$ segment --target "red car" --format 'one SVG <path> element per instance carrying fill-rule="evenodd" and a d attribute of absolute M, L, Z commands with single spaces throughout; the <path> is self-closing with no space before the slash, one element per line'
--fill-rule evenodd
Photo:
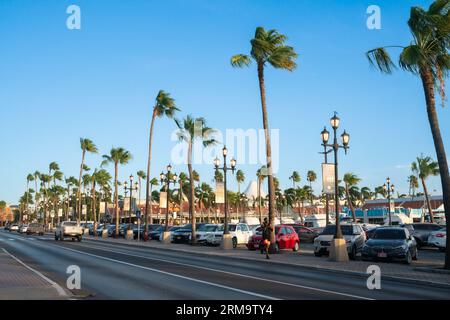
<path fill-rule="evenodd" d="M 275 231 L 276 245 L 277 250 L 290 249 L 294 251 L 298 251 L 300 247 L 300 240 L 295 230 L 292 226 L 284 225 L 279 225 L 275 227 Z M 262 228 L 258 228 L 253 236 L 252 235 L 246 245 L 249 250 L 254 250 L 261 249 L 262 235 Z"/>

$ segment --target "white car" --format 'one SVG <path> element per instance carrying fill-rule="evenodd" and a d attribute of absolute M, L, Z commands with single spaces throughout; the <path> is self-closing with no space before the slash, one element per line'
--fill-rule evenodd
<path fill-rule="evenodd" d="M 209 234 L 216 232 L 221 225 L 215 224 L 207 224 L 203 225 L 196 230 L 196 239 L 197 243 L 202 244 L 206 244 L 207 239 Z M 191 235 L 190 238 L 189 240 L 191 240 Z"/>
<path fill-rule="evenodd" d="M 228 229 L 231 235 L 233 246 L 235 248 L 241 244 L 247 244 L 250 238 L 253 234 L 249 227 L 246 223 L 239 223 L 235 224 L 228 224 Z M 222 224 L 215 232 L 209 233 L 206 237 L 206 244 L 211 245 L 219 245 L 222 241 L 223 234 L 224 230 L 224 226 Z"/>
<path fill-rule="evenodd" d="M 78 242 L 81 242 L 83 234 L 83 230 L 81 226 L 75 221 L 64 221 L 59 224 L 56 228 L 55 233 L 55 240 L 58 241 L 58 240 L 62 241 L 67 237 L 72 239 L 72 241 L 78 240 Z"/>
<path fill-rule="evenodd" d="M 429 235 L 428 240 L 428 244 L 435 247 L 439 248 L 440 251 L 445 251 L 446 247 L 446 230 L 444 227 L 443 229 L 436 231 L 434 231 Z"/>
<path fill-rule="evenodd" d="M 21 233 L 26 233 L 28 229 L 28 225 L 26 224 L 22 224 L 19 229 L 18 232 Z"/>
<path fill-rule="evenodd" d="M 12 224 L 9 229 L 10 232 L 15 231 L 19 231 L 19 225 L 17 224 Z"/>

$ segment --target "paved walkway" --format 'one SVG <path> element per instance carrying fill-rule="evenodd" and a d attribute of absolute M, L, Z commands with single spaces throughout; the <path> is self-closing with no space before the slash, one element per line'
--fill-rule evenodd
<path fill-rule="evenodd" d="M 66 293 L 58 286 L 49 279 L 46 279 L 45 275 L 40 275 L 18 261 L 12 256 L 2 249 L 0 247 L 0 268 L 1 272 L 0 277 L 0 300 L 54 300 L 67 299 L 68 297 Z"/>
<path fill-rule="evenodd" d="M 284 251 L 280 254 L 272 255 L 268 262 L 286 264 L 309 268 L 323 269 L 335 272 L 349 272 L 361 274 L 367 274 L 367 268 L 371 265 L 377 265 L 381 268 L 382 277 L 390 278 L 402 279 L 409 282 L 424 281 L 429 283 L 438 284 L 450 287 L 450 273 L 444 273 L 428 272 L 431 270 L 436 270 L 443 267 L 444 262 L 443 253 L 435 252 L 424 254 L 425 258 L 420 258 L 423 251 L 419 251 L 419 260 L 414 262 L 410 265 L 394 262 L 368 262 L 356 260 L 346 263 L 342 263 L 330 261 L 327 257 L 315 257 L 313 253 L 312 245 L 306 243 L 299 252 L 288 251 Z M 88 236 L 84 238 L 87 239 L 97 241 L 117 243 L 147 247 L 163 250 L 171 250 L 199 254 L 213 255 L 241 259 L 260 261 L 265 260 L 265 256 L 261 255 L 259 251 L 250 251 L 243 246 L 233 250 L 223 250 L 217 247 L 199 246 L 193 246 L 181 244 L 163 244 L 157 241 L 139 242 L 120 239 L 105 238 Z"/>

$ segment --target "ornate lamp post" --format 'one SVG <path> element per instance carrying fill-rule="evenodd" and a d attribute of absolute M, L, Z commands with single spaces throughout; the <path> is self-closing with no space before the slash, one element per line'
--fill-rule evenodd
<path fill-rule="evenodd" d="M 344 149 L 346 154 L 349 147 L 350 136 L 344 129 L 344 133 L 341 135 L 342 145 L 339 144 L 337 138 L 337 130 L 340 123 L 340 119 L 335 111 L 334 116 L 330 120 L 334 135 L 333 143 L 329 145 L 328 141 L 329 135 L 326 130 L 322 131 L 322 144 L 326 149 L 327 147 L 332 148 L 334 155 L 334 179 L 335 211 L 336 229 L 334 237 L 330 247 L 330 259 L 336 261 L 348 261 L 348 256 L 345 239 L 343 237 L 340 225 L 338 180 L 339 182 L 338 169 L 338 152 L 340 148 Z"/>
<path fill-rule="evenodd" d="M 321 133 L 321 137 L 323 142 L 322 145 L 324 147 L 324 151 L 319 153 L 324 155 L 324 163 L 328 165 L 328 154 L 332 152 L 333 150 L 332 148 L 328 149 L 327 142 L 328 144 L 330 134 L 329 133 L 326 128 L 325 126 L 324 129 Z M 329 195 L 327 192 L 325 195 L 326 206 L 325 204 L 326 216 L 326 225 L 330 224 L 329 217 Z"/>
<path fill-rule="evenodd" d="M 161 184 L 166 186 L 166 204 L 165 225 L 165 230 L 163 234 L 163 243 L 167 243 L 166 244 L 170 243 L 170 239 L 169 224 L 168 225 L 169 219 L 169 203 L 170 185 L 171 183 L 176 184 L 177 182 L 178 176 L 174 173 L 173 175 L 171 172 L 173 167 L 169 164 L 166 169 L 167 169 L 167 173 L 161 172 L 160 177 Z M 195 224 L 195 221 L 191 222 Z"/>
<path fill-rule="evenodd" d="M 387 192 L 388 203 L 389 221 L 389 226 L 393 225 L 392 224 L 391 209 L 391 193 L 393 194 L 395 190 L 395 186 L 392 184 L 391 186 L 391 180 L 389 177 L 386 179 L 386 183 L 383 186 L 384 191 Z"/>
<path fill-rule="evenodd" d="M 225 145 L 222 150 L 223 160 L 223 165 L 224 166 L 220 167 L 221 163 L 217 157 L 214 161 L 215 171 L 222 170 L 224 173 L 224 232 L 221 246 L 223 250 L 224 249 L 232 249 L 233 245 L 230 233 L 228 227 L 228 219 L 229 215 L 228 208 L 227 185 L 227 171 L 231 170 L 233 175 L 236 168 L 236 160 L 232 159 L 230 162 L 230 167 L 227 166 L 226 161 L 228 151 Z"/>
<path fill-rule="evenodd" d="M 131 227 L 131 223 L 132 209 L 133 208 L 132 203 L 132 199 L 133 191 L 137 191 L 138 189 L 138 185 L 137 181 L 133 187 L 133 184 L 134 178 L 131 174 L 129 178 L 130 182 L 129 187 L 128 186 L 128 182 L 125 181 L 124 184 L 125 193 L 127 193 L 127 189 L 130 193 L 129 202 L 129 209 L 128 213 L 129 215 L 129 219 L 126 236 L 128 240 L 134 239 L 133 238 L 133 231 Z"/>

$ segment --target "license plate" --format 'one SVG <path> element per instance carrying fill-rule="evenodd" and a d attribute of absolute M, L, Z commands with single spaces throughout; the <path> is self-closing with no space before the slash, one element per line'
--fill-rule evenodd
<path fill-rule="evenodd" d="M 378 257 L 381 258 L 386 258 L 387 257 L 387 253 L 383 252 L 379 252 L 381 253 L 378 253 Z"/>

